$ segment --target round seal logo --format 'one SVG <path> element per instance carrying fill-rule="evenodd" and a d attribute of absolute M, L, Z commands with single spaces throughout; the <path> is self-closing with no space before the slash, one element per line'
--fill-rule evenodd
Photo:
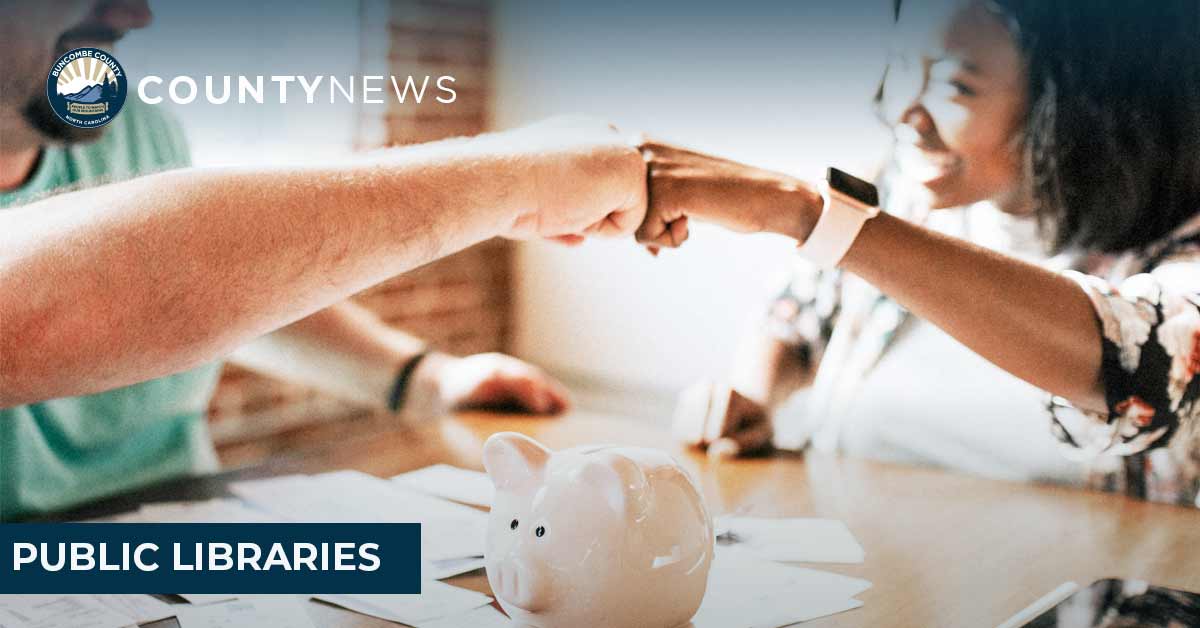
<path fill-rule="evenodd" d="M 124 105 L 127 93 L 127 77 L 120 63 L 108 52 L 97 48 L 84 47 L 74 49 L 62 55 L 53 65 L 48 75 L 46 90 L 49 103 L 60 119 L 73 126 L 80 128 L 96 128 L 109 123 Z"/>

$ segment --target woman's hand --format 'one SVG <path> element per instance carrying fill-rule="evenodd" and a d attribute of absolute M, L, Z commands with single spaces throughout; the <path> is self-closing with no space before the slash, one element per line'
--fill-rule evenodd
<path fill-rule="evenodd" d="M 464 357 L 456 357 L 435 353 L 425 359 L 414 374 L 413 396 L 405 404 L 407 408 L 433 416 L 457 410 L 480 409 L 539 414 L 559 414 L 570 408 L 569 394 L 563 385 L 536 367 L 513 357 L 497 353 L 476 354 Z"/>
<path fill-rule="evenodd" d="M 647 163 L 649 181 L 648 208 L 643 221 L 636 233 L 638 241 L 655 250 L 659 247 L 678 247 L 688 236 L 688 219 L 693 218 L 714 223 L 741 233 L 768 232 L 782 234 L 803 242 L 811 231 L 822 208 L 821 196 L 814 187 L 796 178 L 654 141 L 645 141 L 639 146 Z"/>
<path fill-rule="evenodd" d="M 712 457 L 728 457 L 760 453 L 772 446 L 773 428 L 767 407 L 746 397 L 730 387 L 708 382 L 700 382 L 681 393 L 677 406 L 673 430 L 676 437 L 687 445 L 706 450 Z"/>

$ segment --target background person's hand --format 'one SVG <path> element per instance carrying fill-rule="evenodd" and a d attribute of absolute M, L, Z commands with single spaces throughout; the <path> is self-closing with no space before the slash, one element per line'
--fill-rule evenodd
<path fill-rule="evenodd" d="M 713 457 L 727 457 L 760 453 L 772 447 L 773 427 L 768 409 L 763 405 L 750 399 L 728 386 L 705 381 L 696 384 L 681 393 L 676 409 L 673 430 L 676 437 L 687 445 L 705 450 Z"/>
<path fill-rule="evenodd" d="M 645 212 L 646 188 L 646 165 L 638 150 L 622 137 L 614 126 L 588 118 L 566 117 L 556 118 L 494 136 L 503 139 L 515 153 L 514 158 L 528 162 L 528 180 L 517 184 L 533 186 L 528 196 L 535 200 L 535 205 L 524 209 L 512 224 L 503 229 L 501 235 L 515 239 L 546 238 L 571 244 L 580 242 L 585 235 L 619 236 L 631 234 L 641 222 Z"/>
<path fill-rule="evenodd" d="M 796 178 L 652 140 L 644 140 L 640 146 L 648 171 L 648 209 L 636 235 L 639 242 L 655 250 L 659 247 L 677 247 L 687 239 L 689 218 L 711 222 L 741 233 L 772 232 L 792 237 L 802 242 L 811 230 L 822 207 L 820 195 L 815 188 Z"/>
<path fill-rule="evenodd" d="M 456 357 L 435 353 L 427 357 L 414 374 L 415 385 L 412 392 L 417 398 L 411 400 L 412 406 L 424 412 L 438 414 L 460 410 L 474 409 L 541 414 L 559 414 L 570 408 L 569 393 L 563 385 L 537 367 L 510 356 L 498 353 L 477 354 L 464 357 Z"/>

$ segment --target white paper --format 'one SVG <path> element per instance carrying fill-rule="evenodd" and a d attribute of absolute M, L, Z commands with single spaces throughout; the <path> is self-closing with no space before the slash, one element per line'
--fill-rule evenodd
<path fill-rule="evenodd" d="M 721 542 L 744 548 L 764 558 L 782 562 L 862 563 L 864 559 L 864 550 L 844 523 L 838 520 L 802 518 L 778 519 L 747 517 L 720 517 L 716 525 L 726 530 Z"/>
<path fill-rule="evenodd" d="M 90 595 L 0 595 L 0 628 L 122 628 L 136 625 L 134 619 L 108 608 Z"/>
<path fill-rule="evenodd" d="M 262 511 L 253 509 L 237 499 L 229 498 L 217 498 L 208 500 L 185 502 L 159 502 L 144 504 L 138 510 L 102 518 L 88 520 L 85 522 L 129 523 L 161 522 L 170 523 L 264 523 L 279 520 Z"/>
<path fill-rule="evenodd" d="M 798 591 L 826 598 L 852 598 L 871 588 L 873 584 L 867 580 L 822 570 L 768 561 L 738 548 L 717 547 L 712 572 L 723 577 L 731 577 L 752 587 L 764 589 L 776 589 L 788 591 Z M 712 579 L 710 575 L 710 591 Z"/>
<path fill-rule="evenodd" d="M 483 557 L 469 557 L 467 558 L 450 559 L 435 561 L 423 561 L 421 576 L 423 580 L 440 580 L 472 572 L 484 568 L 485 564 Z"/>
<path fill-rule="evenodd" d="M 842 600 L 832 599 L 799 599 L 784 596 L 767 600 L 757 599 L 746 599 L 746 603 L 753 604 L 754 608 L 740 608 L 736 606 L 724 606 L 719 608 L 703 606 L 692 621 L 692 628 L 781 628 L 818 618 L 851 610 L 862 606 L 862 602 L 855 599 Z"/>
<path fill-rule="evenodd" d="M 459 615 L 490 604 L 493 599 L 480 593 L 434 581 L 422 582 L 422 594 L 315 594 L 313 598 L 357 612 L 386 620 L 418 626 L 422 623 Z"/>
<path fill-rule="evenodd" d="M 207 605 L 237 599 L 238 596 L 230 594 L 177 594 L 193 605 Z"/>
<path fill-rule="evenodd" d="M 308 522 L 366 522 L 385 523 L 416 522 L 422 524 L 422 555 L 425 560 L 432 561 L 461 558 L 482 557 L 486 538 L 487 514 L 476 509 L 425 495 L 392 482 L 354 471 L 340 471 L 313 476 L 287 476 L 232 484 L 232 491 L 250 504 L 285 520 Z"/>
<path fill-rule="evenodd" d="M 501 612 L 489 605 L 465 613 L 427 622 L 420 622 L 415 628 L 511 628 L 513 624 L 509 618 Z"/>
<path fill-rule="evenodd" d="M 484 473 L 443 464 L 438 464 L 395 476 L 392 480 L 408 488 L 439 497 L 463 503 L 485 507 L 490 507 L 494 498 L 494 487 L 490 478 Z"/>
<path fill-rule="evenodd" d="M 132 619 L 134 623 L 142 624 L 161 620 L 175 615 L 174 605 L 162 601 L 150 595 L 132 594 L 98 594 L 91 597 L 110 609 Z"/>
<path fill-rule="evenodd" d="M 719 548 L 710 572 L 707 591 L 699 611 L 692 620 L 694 628 L 776 628 L 852 609 L 862 605 L 852 597 L 872 586 L 868 581 L 832 573 L 770 562 L 739 549 Z"/>
<path fill-rule="evenodd" d="M 256 596 L 222 603 L 202 606 L 182 606 L 177 614 L 180 628 L 240 628 L 251 626 L 258 628 L 312 628 L 314 625 L 308 615 L 300 598 L 293 596 Z"/>

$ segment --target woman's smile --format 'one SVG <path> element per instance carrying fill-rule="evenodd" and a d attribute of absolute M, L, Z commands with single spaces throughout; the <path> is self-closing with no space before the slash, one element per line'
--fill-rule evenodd
<path fill-rule="evenodd" d="M 939 140 L 930 141 L 907 125 L 901 125 L 895 128 L 896 141 L 895 152 L 896 162 L 907 177 L 934 191 L 962 171 L 964 162 L 961 156 L 945 147 Z"/>

